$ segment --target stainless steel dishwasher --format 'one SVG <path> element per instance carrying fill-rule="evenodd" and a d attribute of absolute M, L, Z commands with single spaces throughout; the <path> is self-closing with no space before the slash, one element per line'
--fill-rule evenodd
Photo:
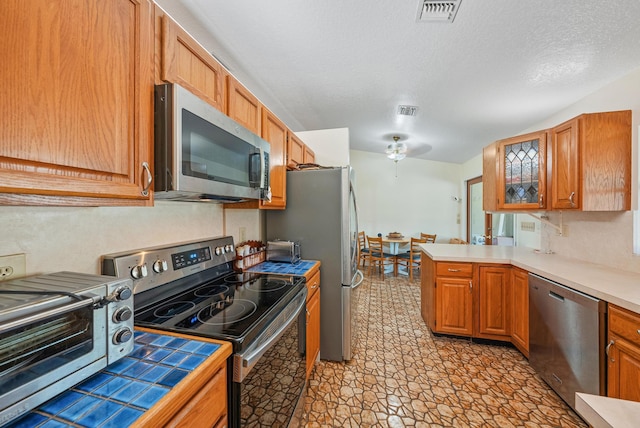
<path fill-rule="evenodd" d="M 575 391 L 598 395 L 605 395 L 606 389 L 605 375 L 606 361 L 604 353 L 606 328 L 606 302 L 531 273 L 529 277 L 530 325 L 530 349 L 529 362 L 536 371 L 557 394 L 575 410 Z"/>

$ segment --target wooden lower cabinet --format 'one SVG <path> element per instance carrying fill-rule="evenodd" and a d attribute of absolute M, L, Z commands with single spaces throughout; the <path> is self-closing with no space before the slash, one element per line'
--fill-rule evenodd
<path fill-rule="evenodd" d="M 509 265 L 471 263 L 461 262 L 434 261 L 423 252 L 421 275 L 421 314 L 428 327 L 433 331 L 438 333 L 505 341 L 514 341 L 519 349 L 528 357 L 528 303 L 527 272 L 519 269 L 517 275 L 519 289 L 516 293 L 513 289 L 513 268 Z M 512 339 L 513 332 L 512 321 L 517 319 L 516 340 Z M 514 299 L 517 299 L 519 314 L 513 315 L 513 309 Z"/>
<path fill-rule="evenodd" d="M 478 329 L 475 335 L 482 337 L 502 340 L 504 335 L 510 337 L 510 315 L 509 311 L 510 301 L 510 276 L 511 270 L 510 266 L 479 266 L 478 295 Z"/>
<path fill-rule="evenodd" d="M 608 390 L 608 397 L 634 401 L 640 401 L 640 315 L 609 303 L 608 320 L 608 344 L 607 348 Z"/>
<path fill-rule="evenodd" d="M 443 333 L 462 335 L 472 335 L 473 331 L 472 288 L 472 279 L 454 278 L 437 278 L 435 290 L 436 302 L 435 306 L 436 314 L 435 331 Z"/>
<path fill-rule="evenodd" d="M 529 354 L 529 302 L 528 279 L 528 272 L 519 268 L 511 267 L 511 297 L 510 301 L 511 327 L 511 341 L 527 358 Z"/>
<path fill-rule="evenodd" d="M 311 274 L 311 279 L 307 280 L 307 286 L 308 292 L 307 296 L 306 309 L 306 375 L 308 380 L 319 358 L 320 348 L 320 272 L 318 269 L 315 273 Z"/>

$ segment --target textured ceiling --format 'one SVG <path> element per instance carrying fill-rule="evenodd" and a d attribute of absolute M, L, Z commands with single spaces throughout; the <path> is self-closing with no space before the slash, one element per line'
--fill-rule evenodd
<path fill-rule="evenodd" d="M 253 0 L 216 1 L 206 0 L 156 0 L 160 5 L 197 39 L 294 131 L 348 127 L 352 149 L 382 153 L 394 135 L 400 135 L 409 148 L 409 156 L 440 161 L 461 163 L 480 153 L 483 146 L 495 140 L 516 134 L 613 81 L 640 67 L 640 0 L 463 0 L 453 24 L 416 22 L 419 2 L 415 0 L 351 0 L 347 1 Z M 419 106 L 417 117 L 403 117 L 396 114 L 399 104 Z"/>

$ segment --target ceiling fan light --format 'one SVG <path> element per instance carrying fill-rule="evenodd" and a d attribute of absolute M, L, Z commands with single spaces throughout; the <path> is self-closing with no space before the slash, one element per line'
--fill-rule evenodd
<path fill-rule="evenodd" d="M 405 153 L 395 152 L 391 152 L 393 153 L 388 153 L 387 156 L 390 159 L 394 161 L 398 161 L 403 159 L 407 156 L 406 155 Z"/>

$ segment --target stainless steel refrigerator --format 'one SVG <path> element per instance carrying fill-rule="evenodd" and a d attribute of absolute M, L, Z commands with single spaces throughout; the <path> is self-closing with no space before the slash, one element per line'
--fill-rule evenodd
<path fill-rule="evenodd" d="M 266 216 L 266 235 L 268 240 L 278 239 L 299 241 L 302 259 L 321 260 L 320 275 L 321 280 L 320 315 L 321 319 L 320 336 L 320 358 L 325 360 L 342 361 L 351 359 L 357 337 L 355 289 L 362 280 L 362 275 L 358 270 L 357 238 L 358 228 L 356 200 L 352 185 L 353 171 L 350 167 L 341 167 L 287 172 L 287 205 L 284 211 L 267 211 Z"/>

